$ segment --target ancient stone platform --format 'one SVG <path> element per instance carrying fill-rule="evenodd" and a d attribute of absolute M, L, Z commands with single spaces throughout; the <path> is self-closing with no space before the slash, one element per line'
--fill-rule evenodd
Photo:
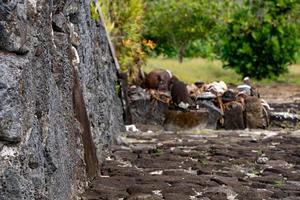
<path fill-rule="evenodd" d="M 159 130 L 154 132 L 125 133 L 112 148 L 112 152 L 101 165 L 101 176 L 92 182 L 88 191 L 82 195 L 82 199 L 129 200 L 256 200 L 269 199 L 292 200 L 300 199 L 300 131 L 275 130 L 275 131 L 254 130 L 234 131 L 223 131 L 204 130 L 192 132 L 164 132 Z"/>

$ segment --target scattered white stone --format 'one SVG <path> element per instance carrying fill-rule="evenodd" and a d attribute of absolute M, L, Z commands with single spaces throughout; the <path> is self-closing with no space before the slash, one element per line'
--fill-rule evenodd
<path fill-rule="evenodd" d="M 265 130 L 249 130 L 249 129 L 245 132 L 248 132 L 251 136 L 252 139 L 257 140 L 257 139 L 262 137 L 262 139 L 267 139 L 278 135 L 279 133 L 277 132 Z"/>
<path fill-rule="evenodd" d="M 278 133 L 274 132 L 266 132 L 264 133 L 265 137 L 264 135 L 263 139 L 267 139 L 278 135 Z"/>
<path fill-rule="evenodd" d="M 249 134 L 247 133 L 242 133 L 238 135 L 241 137 L 249 137 Z"/>
<path fill-rule="evenodd" d="M 256 162 L 259 164 L 266 164 L 267 161 L 269 161 L 269 158 L 265 156 L 262 156 L 258 158 Z"/>
<path fill-rule="evenodd" d="M 238 195 L 239 194 L 228 194 L 227 197 L 228 200 L 235 200 Z"/>
<path fill-rule="evenodd" d="M 280 144 L 280 142 L 271 142 L 272 145 L 275 146 Z"/>
<path fill-rule="evenodd" d="M 259 176 L 254 173 L 246 173 L 246 175 L 250 178 L 258 177 Z"/>
<path fill-rule="evenodd" d="M 283 160 L 272 160 L 268 161 L 266 166 L 270 168 L 273 168 L 273 166 L 277 166 L 285 169 L 290 169 L 294 167 L 296 165 L 292 164 L 291 164 Z"/>
<path fill-rule="evenodd" d="M 143 143 L 149 143 L 149 142 L 154 143 L 158 140 L 156 139 L 154 139 L 154 138 L 150 140 L 145 140 L 133 138 L 125 138 L 122 140 L 126 143 L 137 144 L 134 146 L 143 146 L 143 147 L 145 146 L 153 148 L 156 146 L 152 145 L 146 145 Z"/>
<path fill-rule="evenodd" d="M 191 149 L 186 149 L 182 151 L 185 153 L 190 153 L 191 151 Z"/>
<path fill-rule="evenodd" d="M 177 139 L 175 140 L 179 143 L 182 143 L 184 141 L 181 139 Z"/>
<path fill-rule="evenodd" d="M 222 94 L 228 89 L 226 83 L 223 81 L 217 81 L 213 82 L 209 84 L 206 86 L 207 90 L 214 93 L 215 94 L 221 95 Z"/>
<path fill-rule="evenodd" d="M 155 171 L 148 173 L 151 175 L 162 175 L 163 171 L 164 170 L 157 170 L 159 171 Z"/>
<path fill-rule="evenodd" d="M 182 170 L 185 172 L 190 174 L 197 175 L 197 170 L 192 170 L 191 166 L 190 168 L 189 166 L 188 170 Z"/>
<path fill-rule="evenodd" d="M 143 168 L 140 168 L 135 165 L 134 164 L 134 168 L 140 171 L 143 171 Z"/>
<path fill-rule="evenodd" d="M 138 130 L 134 124 L 130 125 L 126 125 L 125 128 L 127 132 L 131 131 L 132 132 L 138 132 L 139 130 L 139 128 Z"/>
<path fill-rule="evenodd" d="M 152 191 L 152 193 L 162 198 L 163 198 L 163 196 L 161 192 L 161 190 L 156 190 Z"/>
<path fill-rule="evenodd" d="M 101 175 L 98 177 L 105 178 L 109 178 L 111 176 L 105 175 Z"/>
<path fill-rule="evenodd" d="M 107 161 L 109 161 L 114 160 L 109 156 L 104 159 Z"/>
<path fill-rule="evenodd" d="M 183 109 L 187 109 L 189 106 L 189 104 L 187 103 L 185 103 L 181 101 L 178 105 L 179 107 Z"/>
<path fill-rule="evenodd" d="M 128 167 L 132 167 L 132 164 L 128 161 L 119 160 L 117 161 L 121 164 L 117 166 L 121 167 L 125 167 L 123 168 Z"/>
<path fill-rule="evenodd" d="M 17 149 L 14 147 L 10 147 L 4 146 L 0 153 L 0 157 L 5 158 L 3 159 L 8 159 L 10 157 L 16 157 L 17 153 Z"/>
<path fill-rule="evenodd" d="M 200 160 L 190 157 L 190 160 L 196 162 L 198 162 Z"/>
<path fill-rule="evenodd" d="M 272 111 L 270 110 L 274 110 L 274 108 L 271 108 L 269 104 L 268 104 L 266 100 L 262 99 L 261 100 L 261 104 L 266 108 L 268 109 L 266 110 Z"/>
<path fill-rule="evenodd" d="M 163 143 L 159 142 L 160 143 L 157 143 L 158 148 L 159 147 L 163 146 Z"/>
<path fill-rule="evenodd" d="M 198 192 L 193 188 L 191 189 L 195 192 L 196 196 L 202 196 L 203 193 L 202 192 Z"/>
<path fill-rule="evenodd" d="M 300 119 L 300 115 L 292 113 L 286 112 L 274 112 L 273 111 L 272 116 L 276 116 L 274 117 L 285 120 L 288 119 L 294 119 L 292 120 L 298 119 L 298 120 Z"/>

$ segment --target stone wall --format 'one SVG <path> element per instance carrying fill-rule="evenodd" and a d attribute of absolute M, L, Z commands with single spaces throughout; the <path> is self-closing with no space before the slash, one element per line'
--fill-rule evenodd
<path fill-rule="evenodd" d="M 10 199 L 14 200 L 27 199 L 74 199 L 84 186 L 87 181 L 98 173 L 98 161 L 101 157 L 103 151 L 110 143 L 114 135 L 118 134 L 122 124 L 122 111 L 121 102 L 115 91 L 116 70 L 109 47 L 105 30 L 101 25 L 90 18 L 89 1 L 81 0 L 0 0 L 0 199 Z"/>

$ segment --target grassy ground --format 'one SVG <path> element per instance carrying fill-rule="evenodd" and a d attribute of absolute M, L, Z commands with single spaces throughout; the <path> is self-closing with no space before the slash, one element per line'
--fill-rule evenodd
<path fill-rule="evenodd" d="M 168 69 L 172 71 L 177 77 L 187 83 L 192 83 L 196 81 L 213 82 L 211 81 L 222 80 L 228 83 L 232 83 L 236 84 L 241 82 L 242 77 L 234 72 L 232 69 L 226 69 L 222 68 L 222 63 L 219 61 L 213 61 L 205 59 L 199 58 L 189 59 L 185 59 L 182 64 L 178 63 L 176 59 L 158 58 L 149 58 L 147 64 L 144 68 L 145 71 L 148 72 L 156 68 Z M 290 66 L 290 73 L 280 76 L 276 81 L 270 80 L 263 80 L 259 83 L 268 84 L 276 82 L 300 85 L 300 64 Z"/>

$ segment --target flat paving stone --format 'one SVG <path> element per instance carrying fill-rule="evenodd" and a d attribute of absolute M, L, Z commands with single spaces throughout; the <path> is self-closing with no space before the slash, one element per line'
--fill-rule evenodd
<path fill-rule="evenodd" d="M 243 200 L 282 199 L 291 200 L 300 198 L 300 138 L 297 133 L 282 130 L 274 131 L 259 130 L 227 131 L 204 130 L 199 132 L 188 132 L 166 133 L 162 131 L 152 132 L 127 133 L 120 137 L 120 143 L 112 146 L 111 153 L 103 163 L 101 169 L 101 173 L 103 177 L 99 177 L 92 182 L 90 188 L 82 195 L 82 199 L 103 199 L 126 200 L 142 199 L 157 200 L 196 200 L 200 199 L 207 200 Z"/>

